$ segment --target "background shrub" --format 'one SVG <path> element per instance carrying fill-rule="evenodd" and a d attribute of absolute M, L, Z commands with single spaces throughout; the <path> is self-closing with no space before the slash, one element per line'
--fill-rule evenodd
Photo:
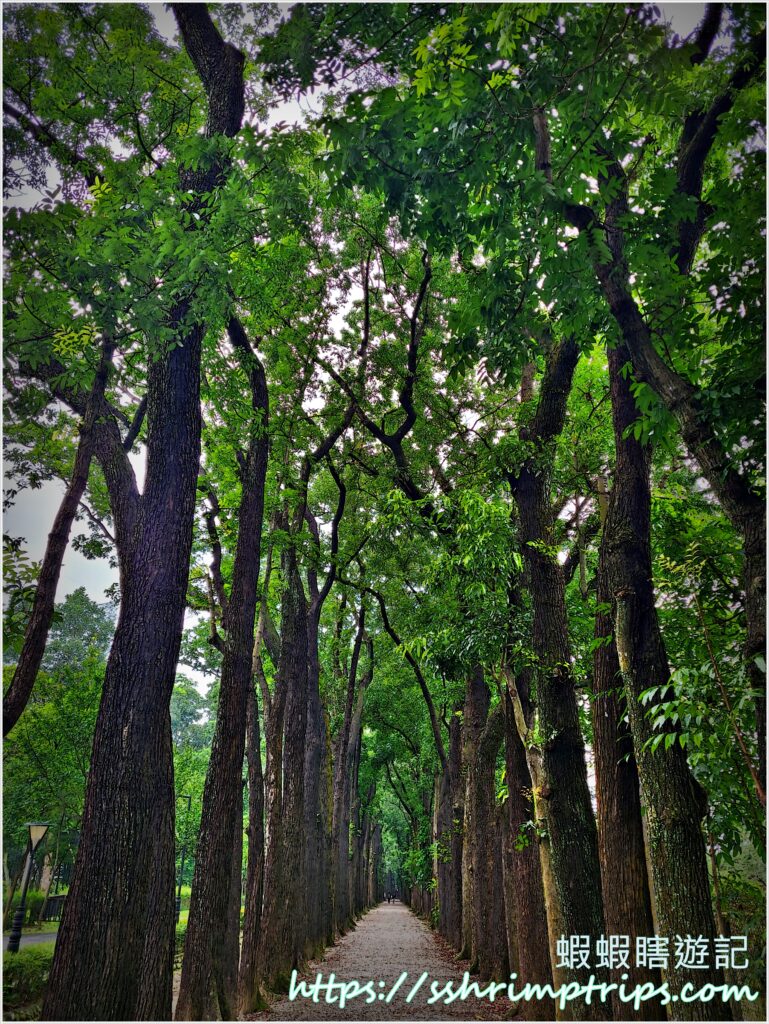
<path fill-rule="evenodd" d="M 53 942 L 22 947 L 18 953 L 5 953 L 3 959 L 3 1010 L 11 1009 L 41 1000 L 48 980 L 55 946 Z"/>
<path fill-rule="evenodd" d="M 27 893 L 26 902 L 26 912 L 24 922 L 25 926 L 37 923 L 45 897 L 45 895 L 42 891 L 29 889 Z M 7 926 L 10 927 L 15 912 L 19 905 L 21 896 L 20 891 L 17 890 L 13 898 L 10 911 L 7 918 Z"/>
<path fill-rule="evenodd" d="M 181 923 L 176 926 L 175 935 L 174 962 L 174 970 L 179 970 L 181 966 L 187 927 L 186 923 Z"/>

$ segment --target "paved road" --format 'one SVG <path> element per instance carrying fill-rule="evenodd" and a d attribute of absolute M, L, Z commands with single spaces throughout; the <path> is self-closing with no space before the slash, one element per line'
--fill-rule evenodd
<path fill-rule="evenodd" d="M 451 951 L 427 926 L 401 903 L 380 905 L 364 916 L 357 926 L 328 951 L 323 959 L 310 965 L 301 978 L 307 986 L 312 985 L 320 972 L 326 983 L 331 973 L 341 982 L 372 982 L 372 989 L 352 999 L 340 1010 L 338 999 L 332 1003 L 326 1002 L 326 991 L 319 992 L 319 1001 L 315 1003 L 310 995 L 291 1000 L 283 998 L 273 1004 L 269 1011 L 245 1018 L 251 1020 L 337 1021 L 398 1020 L 426 1020 L 437 1021 L 509 1019 L 515 1012 L 506 1000 L 490 1003 L 472 997 L 446 1005 L 438 1002 L 428 1006 L 432 982 L 460 984 L 466 964 L 454 962 Z M 409 972 L 389 1004 L 386 997 L 404 971 Z M 429 974 L 409 1004 L 405 1000 L 424 972 Z M 376 999 L 367 1003 L 372 991 Z"/>
<path fill-rule="evenodd" d="M 51 942 L 55 942 L 57 936 L 57 932 L 23 932 L 20 943 L 20 950 L 26 946 Z M 9 935 L 4 936 L 4 950 L 7 950 Z"/>

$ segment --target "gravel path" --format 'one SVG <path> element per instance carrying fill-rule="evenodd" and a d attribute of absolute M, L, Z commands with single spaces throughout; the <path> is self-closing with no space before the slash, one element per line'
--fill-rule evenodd
<path fill-rule="evenodd" d="M 355 998 L 348 998 L 342 1010 L 339 1005 L 339 985 L 333 992 L 334 1002 L 327 1002 L 327 989 L 320 990 L 318 1003 L 312 1001 L 312 993 L 299 995 L 294 1001 L 284 997 L 273 1004 L 269 1011 L 245 1018 L 251 1020 L 334 1021 L 405 1020 L 456 1021 L 509 1019 L 515 1015 L 512 1005 L 500 997 L 493 1003 L 470 996 L 463 1001 L 427 1003 L 433 982 L 443 985 L 447 982 L 461 983 L 466 964 L 456 962 L 449 947 L 402 903 L 380 905 L 364 916 L 353 930 L 327 951 L 323 959 L 309 965 L 299 980 L 310 987 L 322 973 L 322 983 L 327 984 L 333 972 L 336 983 L 358 981 L 362 986 L 371 981 L 371 987 Z M 409 1004 L 405 1001 L 425 971 L 427 976 Z M 409 972 L 388 1004 L 387 997 L 404 972 Z"/>

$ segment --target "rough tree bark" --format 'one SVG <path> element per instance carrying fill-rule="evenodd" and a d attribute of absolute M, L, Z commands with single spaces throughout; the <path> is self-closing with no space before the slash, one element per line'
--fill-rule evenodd
<path fill-rule="evenodd" d="M 282 606 L 280 655 L 276 682 L 276 693 L 270 715 L 269 730 L 273 731 L 278 691 L 283 691 L 285 704 L 283 719 L 285 737 L 282 746 L 282 798 L 279 809 L 275 802 L 276 778 L 270 781 L 270 798 L 273 802 L 269 823 L 264 889 L 265 896 L 257 959 L 257 973 L 260 986 L 269 991 L 281 991 L 286 988 L 291 971 L 299 962 L 304 939 L 303 922 L 304 902 L 295 898 L 295 891 L 303 892 L 304 883 L 304 750 L 307 702 L 307 602 L 298 569 L 296 552 L 292 546 L 283 555 L 285 587 Z M 279 743 L 273 736 L 274 748 L 270 773 L 280 774 L 280 765 L 274 762 Z"/>
<path fill-rule="evenodd" d="M 350 741 L 357 672 L 365 628 L 365 608 L 362 602 L 358 617 L 358 624 L 348 676 L 345 709 L 343 723 L 334 746 L 333 848 L 334 900 L 333 927 L 335 932 L 343 933 L 349 924 L 348 890 L 349 846 L 349 803 L 348 752 L 350 748 Z"/>
<path fill-rule="evenodd" d="M 451 717 L 449 724 L 449 747 L 446 770 L 439 775 L 438 786 L 436 832 L 438 865 L 437 872 L 440 914 L 439 921 L 439 931 L 458 950 L 462 945 L 462 862 L 464 799 L 464 784 L 461 772 L 462 727 L 460 707 Z"/>
<path fill-rule="evenodd" d="M 601 556 L 612 597 L 617 653 L 626 691 L 627 708 L 638 765 L 642 801 L 645 808 L 649 855 L 656 898 L 656 912 L 659 934 L 669 937 L 672 949 L 674 935 L 703 935 L 710 941 L 716 935 L 701 823 L 706 811 L 705 795 L 690 773 L 685 754 L 671 728 L 672 746 L 662 743 L 652 750 L 648 743 L 654 734 L 645 706 L 639 700 L 642 691 L 653 686 L 666 687 L 670 674 L 656 609 L 652 578 L 649 467 L 648 453 L 631 436 L 624 438 L 625 428 L 638 417 L 635 402 L 621 371 L 628 354 L 621 346 L 608 352 L 616 452 L 615 473 L 601 548 Z M 674 1020 L 730 1020 L 729 1008 L 715 1002 L 687 1002 L 679 1000 L 669 1006 Z M 722 973 L 709 966 L 702 970 L 677 969 L 666 974 L 671 991 L 677 994 L 688 981 L 697 987 L 707 983 L 723 984 Z"/>
<path fill-rule="evenodd" d="M 592 712 L 599 847 L 607 935 L 629 935 L 631 949 L 635 949 L 637 937 L 652 936 L 655 931 L 647 869 L 637 765 L 621 692 L 623 686 L 613 629 L 611 594 L 605 561 L 605 550 L 602 545 L 597 574 L 595 636 L 600 642 L 594 651 Z M 614 1012 L 617 1018 L 656 1020 L 665 1015 L 659 1001 L 645 1000 L 636 1011 L 631 1004 L 621 1003 L 613 993 Z M 635 966 L 635 957 L 629 957 L 627 987 L 649 983 L 658 988 L 660 981 L 659 970 Z M 623 971 L 614 972 L 612 979 L 619 984 Z"/>
<path fill-rule="evenodd" d="M 254 686 L 249 689 L 247 708 L 246 751 L 248 766 L 249 815 L 248 838 L 248 857 L 243 936 L 240 958 L 238 986 L 240 1013 L 250 1012 L 257 988 L 255 970 L 255 964 L 263 897 L 265 843 L 264 824 L 264 783 L 261 759 L 261 743 L 259 723 L 259 710 Z"/>
<path fill-rule="evenodd" d="M 520 469 L 509 477 L 519 516 L 519 538 L 527 570 L 533 610 L 533 648 L 537 661 L 535 672 L 539 728 L 544 739 L 541 749 L 542 781 L 536 794 L 537 805 L 544 813 L 557 900 L 567 935 L 590 935 L 595 941 L 604 931 L 604 925 L 596 826 L 587 780 L 585 752 L 571 670 L 564 573 L 551 552 L 553 523 L 549 481 L 552 462 L 549 447 L 563 429 L 568 398 L 579 352 L 573 338 L 551 345 L 532 426 L 520 430 L 523 438 L 533 444 L 537 454 L 526 459 Z M 608 1019 L 610 1006 L 594 1002 L 583 1010 L 587 1019 Z M 569 980 L 579 980 L 574 971 L 568 971 Z"/>
<path fill-rule="evenodd" d="M 361 814 L 361 803 L 359 791 L 359 772 L 362 736 L 362 718 L 365 693 L 373 678 L 373 641 L 366 637 L 368 663 L 366 671 L 362 676 L 358 688 L 355 707 L 352 718 L 348 747 L 346 772 L 348 796 L 346 810 L 348 822 L 348 833 L 351 826 L 354 830 L 355 840 L 353 844 L 353 861 L 348 870 L 349 877 L 348 904 L 350 920 L 354 921 L 362 909 L 358 895 L 360 884 L 359 874 L 363 840 Z M 370 805 L 374 792 L 373 788 L 366 797 L 366 808 Z"/>
<path fill-rule="evenodd" d="M 518 732 L 510 693 L 506 687 L 504 692 L 505 722 L 505 756 L 508 797 L 506 804 L 508 819 L 508 844 L 505 851 L 506 869 L 512 877 L 518 952 L 518 974 L 522 983 L 551 984 L 552 976 L 547 921 L 538 840 L 530 825 L 534 818 L 532 794 L 534 788 L 522 739 Z M 553 1000 L 543 999 L 530 1002 L 527 1011 L 533 1019 L 552 1020 L 556 1016 Z M 518 689 L 530 719 L 533 713 L 528 698 L 528 691 L 519 680 Z"/>
<path fill-rule="evenodd" d="M 121 609 L 106 671 L 95 733 L 78 853 L 57 942 L 43 1013 L 50 1019 L 166 1019 L 170 1016 L 173 963 L 174 799 L 169 707 L 183 625 L 200 447 L 199 376 L 203 323 L 183 329 L 189 304 L 185 299 L 170 314 L 180 344 L 149 364 L 147 395 L 147 465 L 144 492 L 140 497 L 130 465 L 112 450 L 101 461 L 109 487 L 121 574 Z M 189 53 L 203 81 L 209 105 L 207 134 L 235 135 L 240 125 L 244 107 L 243 54 L 223 42 L 204 7 L 180 4 L 174 9 Z M 194 195 L 210 191 L 223 171 L 216 165 L 204 173 L 183 172 Z"/>
<path fill-rule="evenodd" d="M 468 675 L 463 716 L 463 736 L 462 761 L 465 780 L 464 833 L 462 868 L 462 943 L 459 956 L 470 961 L 470 972 L 478 969 L 477 937 L 479 928 L 478 913 L 476 906 L 476 888 L 485 883 L 477 875 L 480 857 L 479 846 L 485 845 L 487 837 L 482 835 L 477 818 L 476 765 L 479 747 L 490 705 L 490 692 L 481 668 L 477 667 Z"/>
<path fill-rule="evenodd" d="M 468 789 L 472 788 L 475 831 L 471 844 L 472 849 L 473 899 L 472 914 L 474 959 L 482 979 L 505 980 L 510 970 L 504 912 L 501 853 L 495 809 L 496 796 L 495 777 L 497 755 L 504 737 L 504 717 L 502 704 L 498 703 L 488 714 L 478 741 L 474 761 L 468 764 Z"/>
<path fill-rule="evenodd" d="M 223 955 L 224 968 L 222 988 L 230 1005 L 236 1007 L 240 944 L 240 915 L 243 890 L 243 792 L 247 780 L 243 779 L 236 799 L 235 826 L 233 831 L 231 863 L 226 915 Z"/>
<path fill-rule="evenodd" d="M 224 604 L 222 611 L 222 666 L 216 724 L 203 797 L 201 824 L 197 845 L 188 923 L 176 1019 L 212 1019 L 219 1013 L 224 1020 L 234 1017 L 237 961 L 233 977 L 231 943 L 225 942 L 229 889 L 235 870 L 232 853 L 242 844 L 242 772 L 244 756 L 248 694 L 252 689 L 252 666 L 264 503 L 264 491 L 268 457 L 268 398 L 266 374 L 239 321 L 233 317 L 227 326 L 230 339 L 249 376 L 253 417 L 250 440 L 241 471 L 241 498 L 238 513 L 238 530 L 230 597 L 225 597 L 223 581 L 215 580 Z M 236 870 L 240 884 L 240 863 Z"/>

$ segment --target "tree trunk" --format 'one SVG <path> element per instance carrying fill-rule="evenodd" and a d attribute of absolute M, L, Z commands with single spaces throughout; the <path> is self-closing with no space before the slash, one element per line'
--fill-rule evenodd
<path fill-rule="evenodd" d="M 348 679 L 343 725 L 336 739 L 334 762 L 333 831 L 334 899 L 333 927 L 335 933 L 343 933 L 347 926 L 349 916 L 348 899 L 349 831 L 349 799 L 348 756 L 357 670 L 363 638 L 365 621 L 365 609 L 361 606 Z"/>
<path fill-rule="evenodd" d="M 334 940 L 334 926 L 333 922 L 334 902 L 333 819 L 333 757 L 331 739 L 331 728 L 328 712 L 324 710 L 324 743 L 321 764 L 321 817 L 323 828 L 324 871 L 321 877 L 322 899 L 321 933 L 324 945 L 332 945 Z"/>
<path fill-rule="evenodd" d="M 74 520 L 81 500 L 86 489 L 94 447 L 94 431 L 95 421 L 103 400 L 115 344 L 108 340 L 104 345 L 81 427 L 72 474 L 49 535 L 36 586 L 31 613 L 25 632 L 23 644 L 9 687 L 3 698 L 3 736 L 7 735 L 19 719 L 30 697 L 44 654 L 54 610 L 56 592 L 62 564 Z"/>
<path fill-rule="evenodd" d="M 264 781 L 262 772 L 259 712 L 255 688 L 249 688 L 247 711 L 246 752 L 248 763 L 249 818 L 248 833 L 248 857 L 243 936 L 240 958 L 238 985 L 238 999 L 241 1014 L 249 1012 L 258 1000 L 258 989 L 256 977 L 256 958 L 263 898 L 265 842 L 264 825 Z"/>
<path fill-rule="evenodd" d="M 523 743 L 516 727 L 511 697 L 505 689 L 505 750 L 508 797 L 506 804 L 508 819 L 508 845 L 506 851 L 506 869 L 512 877 L 518 952 L 518 972 L 521 983 L 552 984 L 552 976 L 549 943 L 538 838 L 529 825 L 535 816 L 531 795 L 534 788 Z M 543 999 L 529 1003 L 527 1012 L 534 1020 L 554 1020 L 555 1010 L 553 1000 Z"/>
<path fill-rule="evenodd" d="M 464 804 L 464 781 L 462 777 L 462 723 L 461 708 L 457 708 L 449 721 L 449 750 L 445 768 L 439 777 L 437 807 L 437 827 L 436 831 L 438 864 L 437 869 L 439 907 L 439 931 L 458 950 L 462 944 L 462 859 Z"/>
<path fill-rule="evenodd" d="M 121 572 L 121 609 L 106 669 L 91 758 L 78 851 L 58 937 L 42 1015 L 49 1019 L 169 1019 L 172 994 L 174 909 L 174 785 L 169 707 L 184 619 L 200 448 L 200 357 L 204 326 L 183 327 L 189 307 L 184 300 L 170 315 L 177 344 L 149 364 L 147 379 L 147 464 L 144 491 L 140 498 L 127 461 L 106 456 L 102 463 L 109 487 Z M 223 42 L 204 7 L 181 5 L 175 9 L 187 50 L 201 73 L 209 103 L 207 134 L 235 135 L 243 115 L 243 54 Z M 223 172 L 220 165 L 204 173 L 188 174 L 194 194 L 210 191 Z"/>
<path fill-rule="evenodd" d="M 280 910 L 282 876 L 281 868 L 283 804 L 282 785 L 283 735 L 287 687 L 286 674 L 279 671 L 275 681 L 275 687 L 266 721 L 266 769 L 264 785 L 266 816 L 265 853 L 263 880 L 263 898 L 260 918 L 255 925 L 256 952 L 252 965 L 242 962 L 240 974 L 240 1013 L 252 1012 L 265 1006 L 265 996 L 261 983 L 264 974 L 266 959 L 270 954 L 270 946 L 266 932 L 267 924 L 278 917 Z"/>
<path fill-rule="evenodd" d="M 463 768 L 465 775 L 464 835 L 462 870 L 462 946 L 459 956 L 470 960 L 470 972 L 478 970 L 478 957 L 477 936 L 481 925 L 476 901 L 479 897 L 479 887 L 483 881 L 478 875 L 481 853 L 488 838 L 479 827 L 478 816 L 478 792 L 476 782 L 478 752 L 490 704 L 490 693 L 482 670 L 477 666 L 467 679 L 463 721 Z"/>
<path fill-rule="evenodd" d="M 495 778 L 497 757 L 504 735 L 503 707 L 498 703 L 488 715 L 479 740 L 475 760 L 468 774 L 468 785 L 473 787 L 475 833 L 472 841 L 473 901 L 472 913 L 473 927 L 473 948 L 481 979 L 503 980 L 509 974 L 509 963 L 505 925 L 500 846 L 497 827 Z"/>
<path fill-rule="evenodd" d="M 304 838 L 307 888 L 305 914 L 307 929 L 307 939 L 304 955 L 306 959 L 312 959 L 322 951 L 326 937 L 324 929 L 326 887 L 325 881 L 329 866 L 326 860 L 325 838 L 326 828 L 322 796 L 323 779 L 322 768 L 326 746 L 325 723 L 319 690 L 318 621 L 311 608 L 308 624 L 308 694 L 306 740 L 304 765 L 305 811 Z"/>
<path fill-rule="evenodd" d="M 174 813 L 169 706 L 183 625 L 200 441 L 199 384 L 200 330 L 149 369 L 149 446 L 147 482 L 136 525 L 137 543 L 129 555 L 124 551 L 121 560 L 121 610 L 107 666 L 95 732 L 78 853 L 60 928 L 45 1004 L 45 1015 L 52 1019 L 166 1019 L 170 1014 L 173 941 Z M 139 982 L 146 944 L 164 949 L 152 973 L 157 980 L 157 1002 L 147 1003 L 147 987 Z M 167 892 L 157 885 L 162 877 L 168 880 Z M 162 458 L 162 471 L 155 468 L 159 454 Z"/>
<path fill-rule="evenodd" d="M 511 870 L 511 851 L 513 846 L 510 831 L 507 801 L 503 801 L 502 805 L 497 809 L 498 825 L 500 836 L 500 854 L 502 877 L 502 889 L 504 901 L 504 910 L 509 966 L 510 972 L 520 977 L 520 959 L 515 899 L 515 878 Z"/>
<path fill-rule="evenodd" d="M 657 903 L 657 922 L 660 934 L 669 937 L 672 950 L 675 935 L 705 936 L 711 944 L 715 929 L 701 824 L 706 808 L 702 789 L 694 780 L 674 731 L 667 733 L 674 739 L 668 750 L 665 741 L 652 750 L 648 744 L 654 734 L 648 715 L 649 707 L 640 704 L 640 692 L 653 686 L 666 687 L 670 674 L 656 610 L 651 567 L 649 455 L 633 437 L 623 437 L 627 425 L 637 417 L 635 402 L 620 369 L 627 361 L 627 352 L 620 348 L 608 351 L 616 452 L 615 475 L 603 537 L 601 554 L 612 596 L 618 658 L 626 690 L 627 708 L 638 765 L 642 801 L 645 808 L 650 860 Z M 729 1008 L 714 1002 L 686 1002 L 679 1000 L 669 1006 L 674 1020 L 729 1020 Z M 683 985 L 723 984 L 722 973 L 710 967 L 703 970 L 673 969 L 665 974 L 672 993 L 679 993 Z"/>
<path fill-rule="evenodd" d="M 542 781 L 536 794 L 537 807 L 545 814 L 553 879 L 566 935 L 588 935 L 594 941 L 604 933 L 603 911 L 596 825 L 587 780 L 585 751 L 571 669 L 564 575 L 551 551 L 553 522 L 549 486 L 552 457 L 548 455 L 548 446 L 562 432 L 571 384 L 579 352 L 573 339 L 567 339 L 550 352 L 532 427 L 521 434 L 537 448 L 537 457 L 528 459 L 510 482 L 519 513 L 519 538 L 527 570 L 533 610 L 533 648 L 537 661 L 535 670 L 539 729 L 545 740 L 541 747 Z M 584 1008 L 585 1019 L 608 1019 L 611 1007 L 594 1001 Z M 579 971 L 568 970 L 568 980 L 579 981 Z M 595 970 L 597 980 L 607 980 L 603 971 Z"/>
<path fill-rule="evenodd" d="M 435 849 L 433 869 L 437 884 L 439 910 L 437 926 L 440 933 L 450 941 L 450 923 L 453 894 L 451 888 L 451 845 L 453 804 L 450 773 L 448 767 L 436 779 L 434 834 L 435 842 Z"/>
<path fill-rule="evenodd" d="M 369 860 L 368 877 L 368 904 L 372 906 L 378 904 L 382 898 L 382 893 L 380 881 L 380 869 L 382 853 L 382 825 L 377 823 L 374 828 L 372 839 L 372 847 Z"/>
<path fill-rule="evenodd" d="M 222 611 L 222 624 L 225 631 L 219 697 L 215 730 L 205 784 L 200 831 L 198 838 L 176 1020 L 214 1019 L 217 1011 L 225 1021 L 235 1016 L 231 942 L 227 944 L 227 909 L 234 870 L 233 851 L 242 851 L 242 776 L 245 744 L 247 699 L 253 687 L 252 673 L 265 483 L 268 455 L 268 401 L 266 375 L 239 322 L 232 319 L 228 329 L 233 346 L 241 355 L 250 373 L 254 427 L 242 474 L 242 491 L 238 515 L 238 536 L 232 574 L 231 595 Z M 238 917 L 239 913 L 240 866 L 238 862 Z"/>
<path fill-rule="evenodd" d="M 766 527 L 765 504 L 748 479 L 734 469 L 733 460 L 719 439 L 717 427 L 704 406 L 703 397 L 691 383 L 672 369 L 657 352 L 650 329 L 631 293 L 622 222 L 628 213 L 627 188 L 620 168 L 613 173 L 623 185 L 618 197 L 606 207 L 606 239 L 611 256 L 605 264 L 596 259 L 594 266 L 607 303 L 621 331 L 627 361 L 631 360 L 637 375 L 655 391 L 677 423 L 685 444 L 712 488 L 725 514 L 743 540 L 744 559 L 743 578 L 747 624 L 745 655 L 747 673 L 756 701 L 760 785 L 766 794 L 766 671 L 756 663 L 756 656 L 764 658 L 766 650 Z"/>
<path fill-rule="evenodd" d="M 594 699 L 592 711 L 599 845 L 607 935 L 629 935 L 631 951 L 635 951 L 637 938 L 655 934 L 647 870 L 637 766 L 628 725 L 624 713 L 624 703 L 618 695 L 622 680 L 614 637 L 611 613 L 602 609 L 611 603 L 603 545 L 599 562 L 596 599 L 599 607 L 595 620 L 595 638 L 602 641 L 596 648 L 593 661 L 593 681 Z M 645 1000 L 636 1011 L 631 1004 L 623 1003 L 613 993 L 613 1005 L 616 1018 L 657 1020 L 666 1015 L 659 1001 Z M 635 966 L 635 955 L 630 955 L 628 968 L 612 972 L 612 980 L 619 984 L 623 973 L 627 970 L 626 988 L 651 982 L 657 988 L 660 983 L 659 970 Z"/>
<path fill-rule="evenodd" d="M 350 895 L 355 897 L 349 904 L 350 917 L 353 921 L 362 911 L 362 901 L 358 899 L 360 861 L 363 851 L 361 843 L 363 839 L 363 823 L 361 819 L 361 801 L 359 791 L 359 772 L 362 736 L 362 721 L 363 707 L 366 691 L 373 678 L 373 641 L 367 637 L 368 666 L 360 681 L 350 728 L 350 732 L 346 773 L 349 804 L 348 819 L 354 830 L 353 853 L 353 862 L 350 866 Z M 367 808 L 373 798 L 373 787 L 367 796 L 366 804 Z"/>
<path fill-rule="evenodd" d="M 307 702 L 307 603 L 297 565 L 296 551 L 291 547 L 284 555 L 285 590 L 283 598 L 280 655 L 276 685 L 285 689 L 282 809 L 276 838 L 279 845 L 272 847 L 273 835 L 269 835 L 265 882 L 265 899 L 258 953 L 259 981 L 270 991 L 286 991 L 292 969 L 299 963 L 304 943 L 304 900 L 296 897 L 304 891 L 304 755 Z"/>
<path fill-rule="evenodd" d="M 351 731 L 350 750 L 348 757 L 347 782 L 349 796 L 348 813 L 350 842 L 350 852 L 348 870 L 348 887 L 347 900 L 349 924 L 353 928 L 358 915 L 357 900 L 357 887 L 361 856 L 361 847 L 365 837 L 365 823 L 361 815 L 361 802 L 358 783 L 359 745 L 359 734 Z"/>
<path fill-rule="evenodd" d="M 241 782 L 240 795 L 236 812 L 236 825 L 233 836 L 232 865 L 228 898 L 223 960 L 224 962 L 223 987 L 228 1005 L 237 1010 L 237 994 L 240 946 L 240 918 L 243 889 L 243 791 L 247 780 Z"/>

